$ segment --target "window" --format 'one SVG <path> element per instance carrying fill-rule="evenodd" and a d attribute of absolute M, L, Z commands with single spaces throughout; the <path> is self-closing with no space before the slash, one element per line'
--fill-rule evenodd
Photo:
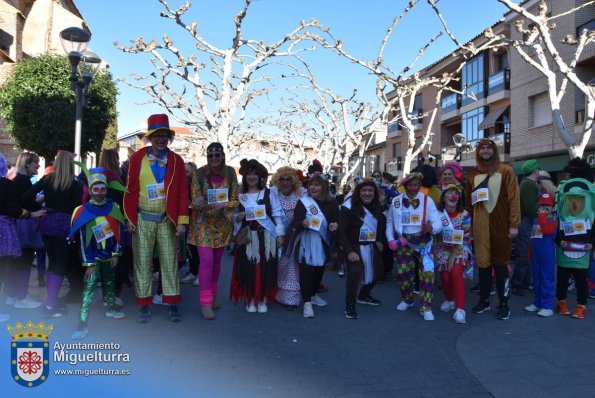
<path fill-rule="evenodd" d="M 400 142 L 398 143 L 393 143 L 393 152 L 392 157 L 395 158 L 399 157 L 401 154 L 401 144 Z"/>
<path fill-rule="evenodd" d="M 486 113 L 485 111 L 485 107 L 480 107 L 465 113 L 461 115 L 461 122 L 462 132 L 468 142 L 475 141 L 480 139 L 484 137 L 483 130 L 478 129 L 479 124 L 483 121 Z"/>
<path fill-rule="evenodd" d="M 577 27 L 577 29 L 576 33 L 577 37 L 580 36 L 580 35 L 584 29 L 590 30 L 591 31 L 595 30 L 595 19 L 593 19 L 588 22 Z"/>
<path fill-rule="evenodd" d="M 462 77 L 462 84 L 466 89 L 462 99 L 462 105 L 466 105 L 475 101 L 475 99 L 480 99 L 485 97 L 485 77 L 484 58 L 484 54 L 480 54 L 467 63 L 463 68 L 461 75 Z"/>
<path fill-rule="evenodd" d="M 529 106 L 531 114 L 530 116 L 532 121 L 531 126 L 536 127 L 546 125 L 552 123 L 552 115 L 549 97 L 547 93 L 543 93 L 529 98 L 530 106 Z"/>

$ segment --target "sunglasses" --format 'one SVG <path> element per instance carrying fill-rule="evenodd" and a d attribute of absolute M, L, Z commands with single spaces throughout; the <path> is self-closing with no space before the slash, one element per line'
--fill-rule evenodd
<path fill-rule="evenodd" d="M 291 177 L 282 177 L 278 179 L 280 180 L 278 181 L 283 182 L 290 182 L 292 181 Z"/>
<path fill-rule="evenodd" d="M 222 154 L 220 153 L 215 153 L 211 154 L 208 154 L 207 157 L 209 159 L 213 159 L 213 158 L 217 159 L 222 157 Z"/>

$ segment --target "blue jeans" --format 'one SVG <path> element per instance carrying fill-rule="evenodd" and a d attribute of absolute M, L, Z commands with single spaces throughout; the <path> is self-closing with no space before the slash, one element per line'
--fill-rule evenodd
<path fill-rule="evenodd" d="M 512 287 L 521 287 L 528 286 L 531 282 L 531 275 L 530 264 L 528 258 L 528 250 L 532 228 L 532 219 L 528 217 L 522 217 L 518 235 L 515 239 L 515 249 L 517 256 L 514 266 L 512 277 L 510 283 Z"/>

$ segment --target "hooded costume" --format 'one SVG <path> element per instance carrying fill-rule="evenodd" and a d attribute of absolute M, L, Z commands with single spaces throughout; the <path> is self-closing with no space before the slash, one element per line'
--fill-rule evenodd
<path fill-rule="evenodd" d="M 505 265 L 509 262 L 512 246 L 512 241 L 508 236 L 510 228 L 518 228 L 520 224 L 520 218 L 519 191 L 516 177 L 511 167 L 500 163 L 498 149 L 494 142 L 485 138 L 477 142 L 477 148 L 488 143 L 494 149 L 494 154 L 490 162 L 484 162 L 479 155 L 479 150 L 476 151 L 476 166 L 469 174 L 466 181 L 465 198 L 465 204 L 472 217 L 475 256 L 478 266 L 484 268 L 494 264 Z M 482 196 L 487 192 L 487 197 Z M 476 197 L 476 201 L 471 200 Z"/>

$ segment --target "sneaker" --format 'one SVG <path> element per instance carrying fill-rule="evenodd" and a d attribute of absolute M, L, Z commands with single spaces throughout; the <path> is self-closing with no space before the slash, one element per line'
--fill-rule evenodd
<path fill-rule="evenodd" d="M 255 313 L 257 312 L 257 308 L 254 304 L 254 300 L 251 300 L 249 304 L 249 305 L 246 306 L 246 311 L 249 313 Z"/>
<path fill-rule="evenodd" d="M 346 318 L 351 319 L 358 319 L 359 317 L 356 311 L 355 306 L 356 305 L 347 305 L 345 310 L 345 314 Z"/>
<path fill-rule="evenodd" d="M 10 315 L 8 314 L 0 313 L 0 323 L 3 322 L 4 322 L 10 319 Z"/>
<path fill-rule="evenodd" d="M 115 304 L 118 306 L 123 307 L 124 305 L 124 304 L 123 300 L 119 297 L 116 296 L 115 299 Z"/>
<path fill-rule="evenodd" d="M 162 296 L 163 295 L 159 295 L 157 294 L 153 296 L 153 304 L 167 305 L 169 304 L 163 303 Z"/>
<path fill-rule="evenodd" d="M 541 310 L 541 309 L 533 304 L 530 305 L 525 307 L 524 306 L 525 311 L 530 312 L 537 312 Z"/>
<path fill-rule="evenodd" d="M 191 283 L 195 281 L 197 277 L 191 273 L 187 273 L 185 277 L 181 278 L 180 283 Z"/>
<path fill-rule="evenodd" d="M 41 306 L 41 302 L 32 299 L 28 296 L 25 297 L 25 298 L 15 301 L 14 306 L 15 308 L 20 309 L 29 309 L 38 308 Z"/>
<path fill-rule="evenodd" d="M 452 301 L 445 300 L 442 304 L 441 303 L 440 310 L 443 312 L 448 312 L 455 309 L 455 303 Z"/>
<path fill-rule="evenodd" d="M 192 285 L 195 286 L 199 286 L 199 277 L 195 277 L 197 278 L 193 281 Z"/>
<path fill-rule="evenodd" d="M 586 316 L 586 307 L 583 305 L 577 304 L 577 305 L 574 312 L 572 313 L 572 317 L 578 319 L 584 319 Z"/>
<path fill-rule="evenodd" d="M 15 296 L 6 296 L 5 300 L 5 304 L 10 306 L 14 306 L 14 305 L 17 301 L 17 297 Z"/>
<path fill-rule="evenodd" d="M 42 310 L 42 314 L 46 317 L 55 318 L 61 317 L 65 314 L 64 313 L 63 309 L 58 307 L 53 307 L 43 306 Z"/>
<path fill-rule="evenodd" d="M 490 292 L 490 295 L 495 295 L 496 293 L 496 288 L 493 284 Z"/>
<path fill-rule="evenodd" d="M 461 324 L 465 324 L 466 322 L 466 312 L 462 309 L 456 309 L 455 314 L 454 312 L 453 318 L 455 322 Z"/>
<path fill-rule="evenodd" d="M 168 307 L 168 312 L 169 320 L 172 322 L 178 322 L 182 321 L 182 317 L 177 305 L 175 304 L 170 304 Z"/>
<path fill-rule="evenodd" d="M 150 310 L 149 306 L 145 305 L 145 306 L 140 307 L 138 315 L 140 324 L 141 323 L 146 323 L 149 321 L 151 313 Z"/>
<path fill-rule="evenodd" d="M 114 309 L 106 311 L 106 317 L 110 317 L 116 319 L 124 319 L 126 316 L 123 312 Z"/>
<path fill-rule="evenodd" d="M 357 299 L 357 303 L 362 304 L 374 306 L 378 306 L 381 305 L 381 301 L 371 296 L 369 296 L 365 298 L 358 297 Z"/>
<path fill-rule="evenodd" d="M 327 306 L 327 302 L 321 298 L 317 295 L 315 295 L 311 297 L 311 302 L 312 304 L 320 307 L 324 307 Z"/>
<path fill-rule="evenodd" d="M 203 305 L 201 308 L 201 312 L 203 319 L 208 320 L 213 320 L 215 319 L 215 315 L 213 311 L 212 305 Z"/>
<path fill-rule="evenodd" d="M 508 305 L 504 304 L 501 304 L 496 315 L 496 318 L 500 320 L 506 320 L 510 318 L 510 311 Z"/>
<path fill-rule="evenodd" d="M 491 309 L 489 302 L 489 301 L 485 300 L 487 301 L 480 300 L 478 304 L 474 307 L 472 308 L 472 312 L 476 314 L 480 314 L 486 311 L 492 310 Z"/>
<path fill-rule="evenodd" d="M 337 273 L 338 276 L 340 277 L 344 277 L 345 274 L 343 270 L 339 270 Z"/>
<path fill-rule="evenodd" d="M 474 286 L 470 288 L 470 292 L 475 293 L 479 293 L 480 291 L 480 286 L 481 285 L 478 284 L 474 285 Z"/>
<path fill-rule="evenodd" d="M 556 305 L 556 312 L 557 312 L 561 315 L 570 315 L 570 311 L 566 303 L 566 300 L 560 300 Z"/>
<path fill-rule="evenodd" d="M 303 316 L 306 318 L 312 318 L 314 317 L 314 313 L 311 302 L 305 302 L 303 308 Z"/>
<path fill-rule="evenodd" d="M 266 303 L 265 302 L 261 302 L 260 304 L 259 302 L 257 309 L 258 313 L 267 313 L 268 311 L 268 307 Z"/>
<path fill-rule="evenodd" d="M 79 325 L 77 326 L 77 330 L 73 333 L 72 338 L 74 340 L 80 340 L 85 338 L 88 333 L 88 328 L 86 322 L 79 321 Z"/>
<path fill-rule="evenodd" d="M 410 308 L 414 305 L 413 302 L 409 303 L 405 301 L 401 301 L 396 307 L 396 309 L 400 311 L 404 311 Z"/>
<path fill-rule="evenodd" d="M 424 314 L 422 314 L 425 321 L 433 321 L 435 319 L 433 314 L 432 311 L 428 310 L 427 310 L 422 313 Z"/>
<path fill-rule="evenodd" d="M 553 315 L 553 310 L 551 309 L 547 309 L 543 308 L 545 309 L 540 309 L 537 313 L 538 316 L 544 317 L 548 317 Z"/>

